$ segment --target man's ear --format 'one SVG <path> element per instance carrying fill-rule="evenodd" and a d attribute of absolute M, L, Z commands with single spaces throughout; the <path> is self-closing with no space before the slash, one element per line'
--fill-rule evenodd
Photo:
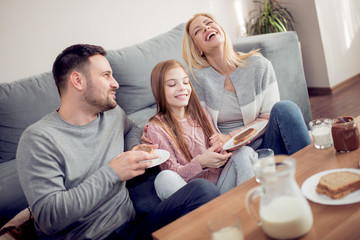
<path fill-rule="evenodd" d="M 85 81 L 84 76 L 80 73 L 76 71 L 75 71 L 73 72 L 72 72 L 69 78 L 69 84 L 70 84 L 76 89 L 79 91 L 83 91 L 85 87 L 85 85 L 84 87 Z"/>

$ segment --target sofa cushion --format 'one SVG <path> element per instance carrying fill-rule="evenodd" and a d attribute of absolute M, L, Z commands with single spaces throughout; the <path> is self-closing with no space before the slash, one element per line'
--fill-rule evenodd
<path fill-rule="evenodd" d="M 155 101 L 151 90 L 150 79 L 151 72 L 153 68 L 158 62 L 169 59 L 175 59 L 183 62 L 181 55 L 182 45 L 182 39 L 184 28 L 184 24 L 181 24 L 173 29 L 163 34 L 136 45 L 118 50 L 114 50 L 108 51 L 107 57 L 113 70 L 113 76 L 119 83 L 120 87 L 116 94 L 118 103 L 128 115 L 146 107 L 153 105 Z"/>
<path fill-rule="evenodd" d="M 281 100 L 290 100 L 297 104 L 301 109 L 306 124 L 312 120 L 309 98 L 306 83 L 302 62 L 299 41 L 296 32 L 291 31 L 286 32 L 265 34 L 242 38 L 233 39 L 234 50 L 242 52 L 248 52 L 253 49 L 260 49 L 264 57 L 271 61 L 277 78 Z"/>
<path fill-rule="evenodd" d="M 31 77 L 8 83 L 0 83 L 0 159 L 0 163 L 13 159 L 15 159 L 16 151 L 19 139 L 23 131 L 31 124 L 37 121 L 49 112 L 57 109 L 60 104 L 60 99 L 54 81 L 50 72 L 37 75 Z"/>
<path fill-rule="evenodd" d="M 17 214 L 20 211 L 29 206 L 27 202 L 19 181 L 15 160 L 11 160 L 0 164 L 0 225 L 1 226 L 4 224 Z"/>
<path fill-rule="evenodd" d="M 142 130 L 144 126 L 148 123 L 149 119 L 156 114 L 156 106 L 154 103 L 154 105 L 138 111 L 128 115 L 129 118 L 135 122 L 138 127 Z"/>

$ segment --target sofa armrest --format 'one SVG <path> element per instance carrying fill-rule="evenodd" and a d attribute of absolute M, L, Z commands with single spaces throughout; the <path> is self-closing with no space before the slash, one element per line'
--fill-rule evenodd
<path fill-rule="evenodd" d="M 310 122 L 312 118 L 309 99 L 300 50 L 300 44 L 296 32 L 290 31 L 291 32 L 274 33 L 238 38 L 232 40 L 235 51 L 244 52 L 248 52 L 254 49 L 260 49 L 260 50 L 264 57 L 271 61 L 277 78 L 281 100 L 290 100 L 296 103 L 300 107 L 303 114 L 306 125 Z"/>

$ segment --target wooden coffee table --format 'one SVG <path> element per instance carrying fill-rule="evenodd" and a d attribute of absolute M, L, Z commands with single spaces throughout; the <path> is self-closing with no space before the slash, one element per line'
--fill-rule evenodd
<path fill-rule="evenodd" d="M 152 234 L 153 238 L 157 240 L 172 239 L 170 240 L 212 239 L 207 229 L 206 224 L 208 219 L 224 214 L 236 213 L 241 216 L 243 232 L 246 240 L 261 239 L 270 239 L 257 224 L 247 212 L 245 206 L 245 197 L 247 192 L 254 187 L 259 186 L 253 178 L 240 185 L 195 210 L 162 228 Z M 314 221 L 312 230 L 300 239 L 360 239 L 360 202 L 346 205 L 324 205 L 309 201 L 310 206 L 312 210 Z M 360 153 L 360 148 L 348 153 L 337 153 L 333 147 L 323 150 L 317 150 L 312 144 L 292 155 L 296 160 L 296 171 L 295 178 L 300 187 L 305 180 L 316 173 L 331 169 L 346 168 L 354 168 L 359 169 Z M 359 128 L 360 122 L 360 116 L 356 118 Z"/>

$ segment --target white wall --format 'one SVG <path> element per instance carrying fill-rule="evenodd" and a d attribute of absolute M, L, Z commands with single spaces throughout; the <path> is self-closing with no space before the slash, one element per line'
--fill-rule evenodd
<path fill-rule="evenodd" d="M 119 0 L 0 0 L 0 82 L 8 82 L 51 70 L 52 64 L 57 55 L 65 48 L 76 43 L 87 43 L 100 45 L 107 49 L 117 49 L 141 42 L 165 32 L 179 24 L 188 20 L 195 12 L 210 12 L 226 30 L 231 37 L 244 36 L 244 20 L 253 6 L 253 0 L 133 0 L 129 1 Z M 285 2 L 297 21 L 295 27 L 301 43 L 305 74 L 308 87 L 331 87 L 359 73 L 360 39 L 360 0 L 279 0 Z"/>
<path fill-rule="evenodd" d="M 360 73 L 360 63 L 359 59 L 360 53 L 360 0 L 280 0 L 283 2 L 288 2 L 287 6 L 293 14 L 296 21 L 295 28 L 301 43 L 305 75 L 308 87 L 317 88 L 332 88 L 338 84 Z"/>
<path fill-rule="evenodd" d="M 87 43 L 100 45 L 107 49 L 117 49 L 138 43 L 163 33 L 186 21 L 196 12 L 207 12 L 213 14 L 228 32 L 231 37 L 235 36 L 239 28 L 236 19 L 233 0 L 184 0 L 180 1 L 162 0 L 134 0 L 128 1 L 120 0 L 6 0 L 0 0 L 0 82 L 8 82 L 51 70 L 52 64 L 57 55 L 65 48 L 76 43 Z"/>
<path fill-rule="evenodd" d="M 360 73 L 360 0 L 316 0 L 315 3 L 320 29 L 328 74 L 330 87 L 333 87 L 341 82 L 354 76 Z"/>
<path fill-rule="evenodd" d="M 329 88 L 330 86 L 328 82 L 328 76 L 323 48 L 322 43 L 320 31 L 320 27 L 318 23 L 316 10 L 314 0 L 306 0 L 298 1 L 294 0 L 290 2 L 286 0 L 282 0 L 282 2 L 289 2 L 283 5 L 288 8 L 292 14 L 296 21 L 294 25 L 296 31 L 300 42 L 301 46 L 303 61 L 305 76 L 307 83 L 308 87 L 324 87 Z"/>

